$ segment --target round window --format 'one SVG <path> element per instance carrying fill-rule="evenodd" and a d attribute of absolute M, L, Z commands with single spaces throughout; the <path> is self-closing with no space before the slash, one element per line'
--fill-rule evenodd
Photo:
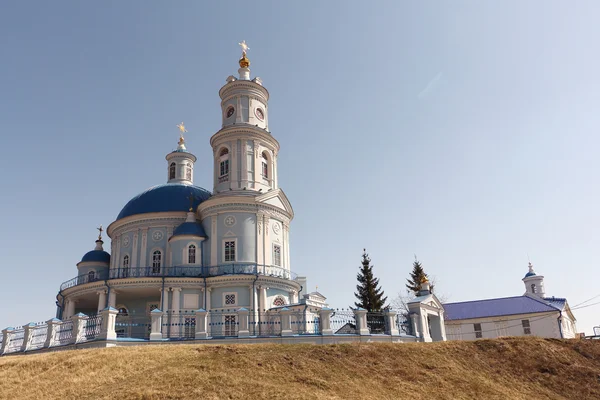
<path fill-rule="evenodd" d="M 226 113 L 226 117 L 229 118 L 233 115 L 235 111 L 234 107 L 230 106 L 227 110 Z"/>
<path fill-rule="evenodd" d="M 262 121 L 264 121 L 264 111 L 260 108 L 256 108 L 255 110 L 255 114 L 258 119 Z"/>

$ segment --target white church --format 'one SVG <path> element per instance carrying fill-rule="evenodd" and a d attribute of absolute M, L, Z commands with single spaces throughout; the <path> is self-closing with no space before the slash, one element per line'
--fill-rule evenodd
<path fill-rule="evenodd" d="M 186 146 L 184 123 L 179 124 L 180 139 L 176 149 L 166 155 L 165 182 L 146 189 L 126 203 L 106 230 L 110 243 L 110 254 L 105 247 L 102 226 L 93 250 L 87 252 L 76 265 L 76 276 L 61 284 L 56 300 L 56 317 L 44 322 L 4 328 L 0 334 L 0 355 L 63 348 L 129 345 L 138 342 L 161 343 L 184 340 L 208 340 L 224 342 L 340 343 L 362 341 L 406 342 L 417 341 L 443 341 L 448 339 L 475 339 L 516 333 L 511 322 L 520 318 L 525 334 L 565 338 L 575 330 L 575 321 L 564 299 L 544 298 L 543 279 L 532 271 L 524 279 L 529 292 L 518 300 L 495 299 L 478 302 L 442 304 L 424 281 L 422 291 L 408 306 L 411 316 L 404 322 L 393 309 L 370 314 L 364 309 L 338 310 L 331 309 L 322 293 L 307 291 L 307 279 L 292 272 L 290 254 L 290 224 L 294 216 L 291 203 L 280 186 L 278 170 L 280 145 L 269 128 L 269 93 L 259 77 L 251 78 L 246 43 L 241 42 L 242 56 L 239 60 L 238 76 L 229 76 L 220 92 L 222 127 L 209 139 L 213 154 L 212 191 L 194 184 L 195 157 Z M 539 319 L 542 314 L 553 314 L 552 323 Z"/>

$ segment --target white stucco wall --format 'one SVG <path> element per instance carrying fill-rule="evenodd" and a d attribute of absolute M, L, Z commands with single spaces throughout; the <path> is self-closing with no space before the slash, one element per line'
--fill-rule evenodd
<path fill-rule="evenodd" d="M 447 340 L 475 340 L 476 336 L 474 328 L 474 324 L 481 323 L 482 339 L 490 339 L 507 336 L 526 336 L 522 324 L 522 320 L 529 320 L 532 336 L 552 338 L 560 338 L 558 318 L 560 313 L 556 311 L 557 312 L 512 315 L 508 316 L 459 320 L 445 321 Z"/>

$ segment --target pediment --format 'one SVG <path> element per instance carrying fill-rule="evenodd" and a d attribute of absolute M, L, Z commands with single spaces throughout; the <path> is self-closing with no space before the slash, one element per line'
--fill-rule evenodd
<path fill-rule="evenodd" d="M 285 211 L 293 217 L 294 213 L 291 204 L 288 199 L 284 192 L 280 189 L 275 189 L 277 190 L 272 190 L 255 198 L 258 203 L 270 204 L 269 205 L 276 207 Z"/>

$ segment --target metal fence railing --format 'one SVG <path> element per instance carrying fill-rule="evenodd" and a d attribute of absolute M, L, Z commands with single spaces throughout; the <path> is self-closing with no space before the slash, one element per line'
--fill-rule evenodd
<path fill-rule="evenodd" d="M 141 316 L 117 315 L 115 323 L 115 330 L 117 338 L 145 339 L 149 339 L 151 328 L 151 321 L 149 316 L 139 315 Z"/>
<path fill-rule="evenodd" d="M 330 318 L 330 326 L 334 334 L 356 334 L 356 320 L 355 315 L 353 310 L 349 309 L 335 309 Z"/>
<path fill-rule="evenodd" d="M 89 317 L 85 322 L 82 341 L 88 341 L 96 339 L 100 333 L 102 320 L 102 315 L 95 315 Z"/>
<path fill-rule="evenodd" d="M 60 325 L 56 333 L 55 342 L 58 345 L 63 345 L 70 344 L 72 340 L 74 324 L 73 326 L 73 320 L 66 320 Z"/>
<path fill-rule="evenodd" d="M 61 291 L 75 286 L 103 280 L 148 277 L 207 277 L 238 274 L 259 275 L 274 277 L 290 280 L 296 279 L 297 274 L 285 268 L 277 266 L 256 264 L 257 263 L 230 263 L 213 266 L 192 267 L 187 265 L 166 267 L 162 266 L 130 267 L 126 268 L 117 268 L 92 272 L 78 276 L 62 283 L 60 287 Z"/>
<path fill-rule="evenodd" d="M 162 331 L 163 337 L 173 339 L 194 339 L 196 330 L 196 317 L 194 312 L 190 312 L 184 311 L 185 312 L 173 313 L 165 313 L 162 318 Z"/>
<path fill-rule="evenodd" d="M 208 316 L 208 335 L 213 338 L 228 337 L 236 337 L 238 334 L 239 324 L 237 310 L 227 309 L 222 309 L 224 310 L 211 311 Z"/>

